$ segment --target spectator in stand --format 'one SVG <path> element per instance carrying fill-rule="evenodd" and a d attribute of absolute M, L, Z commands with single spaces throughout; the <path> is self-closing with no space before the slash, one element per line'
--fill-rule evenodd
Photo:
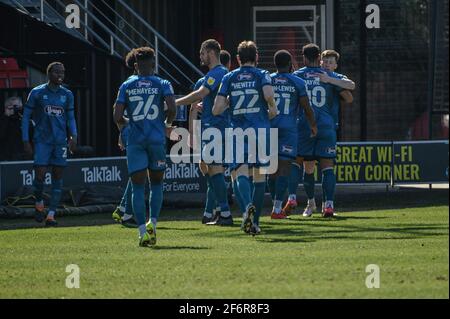
<path fill-rule="evenodd" d="M 15 97 L 10 97 L 5 101 L 4 108 L 4 113 L 0 115 L 0 161 L 10 161 L 30 159 L 32 157 L 27 156 L 24 151 L 21 133 L 21 123 L 23 107 L 22 101 L 20 97 L 14 96 Z"/>

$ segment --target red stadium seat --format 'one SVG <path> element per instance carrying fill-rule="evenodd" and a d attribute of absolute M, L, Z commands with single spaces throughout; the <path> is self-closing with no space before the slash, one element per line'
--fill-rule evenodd
<path fill-rule="evenodd" d="M 0 71 L 0 89 L 3 88 L 9 88 L 9 83 L 8 74 L 5 72 Z"/>
<path fill-rule="evenodd" d="M 21 70 L 17 70 L 19 71 L 14 71 L 8 72 L 10 87 L 11 88 L 26 88 L 29 86 L 28 83 L 28 75 L 27 71 Z"/>
<path fill-rule="evenodd" d="M 14 58 L 0 58 L 0 71 L 15 71 L 20 70 L 16 59 Z"/>

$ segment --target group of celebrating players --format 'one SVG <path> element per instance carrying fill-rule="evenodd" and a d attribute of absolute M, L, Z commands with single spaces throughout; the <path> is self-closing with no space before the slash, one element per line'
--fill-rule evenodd
<path fill-rule="evenodd" d="M 309 200 L 303 214 L 310 217 L 316 208 L 314 197 L 314 176 L 315 162 L 319 161 L 322 173 L 323 202 L 322 213 L 324 217 L 332 217 L 334 213 L 333 199 L 336 181 L 333 168 L 336 155 L 336 134 L 340 102 L 351 103 L 355 83 L 342 75 L 334 72 L 339 58 L 338 53 L 330 49 L 321 53 L 318 45 L 310 44 L 303 47 L 304 67 L 292 73 L 292 56 L 287 50 L 280 50 L 273 56 L 277 72 L 272 74 L 257 67 L 258 55 L 256 44 L 251 41 L 244 41 L 237 47 L 237 60 L 240 67 L 230 72 L 230 56 L 215 39 L 210 39 L 203 42 L 200 49 L 200 62 L 210 70 L 205 76 L 199 79 L 191 93 L 175 100 L 170 83 L 153 74 L 155 59 L 154 51 L 147 47 L 135 49 L 128 54 L 125 62 L 136 71 L 120 88 L 114 111 L 114 118 L 121 132 L 120 145 L 126 145 L 128 165 L 130 180 L 121 203 L 113 214 L 113 218 L 125 225 L 131 226 L 135 220 L 139 230 L 139 245 L 146 246 L 156 244 L 156 225 L 162 204 L 162 183 L 165 167 L 165 134 L 171 131 L 177 105 L 191 105 L 189 120 L 190 132 L 193 136 L 193 123 L 201 112 L 201 130 L 216 129 L 221 132 L 222 140 L 217 141 L 224 151 L 227 141 L 225 137 L 229 128 L 264 130 L 268 135 L 273 128 L 278 129 L 278 167 L 276 173 L 266 176 L 260 168 L 267 165 L 259 160 L 260 148 L 252 149 L 246 144 L 242 150 L 237 150 L 233 139 L 234 161 L 226 164 L 223 151 L 219 160 L 199 162 L 200 169 L 206 178 L 208 187 L 202 223 L 210 225 L 233 225 L 224 174 L 226 166 L 230 169 L 234 194 L 243 217 L 240 229 L 249 234 L 256 235 L 261 232 L 259 220 L 263 206 L 265 190 L 268 182 L 273 202 L 272 219 L 286 219 L 297 206 L 296 197 L 297 187 L 301 179 L 301 165 L 304 169 L 303 183 Z M 145 216 L 144 187 L 148 171 L 151 187 L 149 200 L 150 216 L 147 224 Z M 243 151 L 243 161 L 236 161 L 236 153 Z M 286 205 L 282 206 L 287 188 L 290 194 Z M 207 144 L 202 140 L 202 152 Z"/>
<path fill-rule="evenodd" d="M 221 132 L 220 148 L 234 148 L 232 162 L 226 162 L 223 150 L 219 159 L 215 156 L 213 161 L 200 161 L 200 170 L 205 175 L 208 187 L 202 223 L 210 225 L 233 225 L 224 174 L 226 167 L 230 169 L 234 194 L 243 218 L 241 228 L 244 232 L 253 235 L 261 234 L 260 221 L 266 187 L 268 184 L 273 203 L 271 219 L 286 219 L 297 206 L 296 194 L 303 166 L 303 183 L 308 199 L 303 215 L 310 216 L 316 209 L 314 190 L 314 169 L 317 160 L 321 168 L 323 196 L 322 214 L 325 218 L 334 216 L 333 202 L 336 182 L 333 168 L 336 155 L 336 136 L 340 103 L 351 103 L 355 84 L 345 76 L 334 72 L 340 55 L 332 50 L 321 51 L 316 44 L 305 45 L 302 50 L 305 67 L 293 72 L 292 55 L 284 49 L 275 53 L 274 61 L 277 71 L 273 74 L 258 68 L 258 52 L 255 42 L 242 41 L 237 48 L 238 68 L 230 72 L 230 56 L 214 38 L 203 42 L 200 49 L 200 62 L 210 71 L 198 81 L 190 94 L 176 99 L 170 82 L 154 74 L 155 52 L 149 47 L 134 48 L 126 57 L 126 64 L 135 72 L 120 87 L 114 107 L 114 120 L 120 131 L 119 146 L 126 150 L 129 181 L 121 203 L 112 217 L 126 226 L 137 226 L 139 233 L 139 247 L 156 245 L 156 227 L 163 200 L 163 180 L 166 167 L 166 137 L 172 131 L 178 105 L 190 105 L 189 128 L 192 137 L 195 120 L 201 113 L 201 130 L 215 129 Z M 67 136 L 66 127 L 69 127 L 69 150 L 76 146 L 76 124 L 73 118 L 73 94 L 61 86 L 64 76 L 64 66 L 60 63 L 52 63 L 47 70 L 49 82 L 32 90 L 27 102 L 23 119 L 24 142 L 31 153 L 28 137 L 28 123 L 32 114 L 35 124 L 35 165 L 37 172 L 33 185 L 36 199 L 36 221 L 44 221 L 42 193 L 45 167 L 52 166 L 52 191 L 49 211 L 45 225 L 56 226 L 54 215 L 61 196 L 62 169 L 66 164 L 67 140 L 53 140 L 58 136 Z M 243 148 L 225 138 L 229 128 L 265 132 L 267 138 L 273 128 L 278 131 L 278 166 L 276 172 L 267 176 L 262 168 L 268 164 L 257 154 L 268 150 L 268 143 L 255 149 L 244 143 Z M 150 183 L 149 218 L 146 218 L 145 187 L 148 178 Z M 260 135 L 255 134 L 256 144 L 261 144 Z M 287 188 L 290 196 L 283 208 Z M 202 141 L 202 153 L 208 143 Z M 242 160 L 235 159 L 238 152 Z"/>

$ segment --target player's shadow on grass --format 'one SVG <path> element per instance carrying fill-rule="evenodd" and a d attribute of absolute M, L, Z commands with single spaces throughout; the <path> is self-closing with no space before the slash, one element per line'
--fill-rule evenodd
<path fill-rule="evenodd" d="M 210 249 L 209 247 L 205 247 L 187 246 L 167 246 L 163 245 L 161 246 L 157 245 L 152 247 L 148 247 L 149 249 L 158 250 L 205 250 Z"/>
<path fill-rule="evenodd" d="M 304 217 L 297 215 L 293 215 L 288 219 L 280 221 L 265 221 L 264 224 L 267 225 L 290 225 L 295 224 L 302 225 L 315 223 L 315 224 L 319 223 L 323 223 L 325 225 L 331 222 L 336 222 L 348 220 L 366 220 L 385 219 L 389 217 L 383 216 L 352 216 L 338 215 L 331 218 L 324 218 L 317 214 L 316 217 Z"/>
<path fill-rule="evenodd" d="M 394 224 L 387 228 L 383 227 L 370 227 L 347 225 L 336 225 L 331 224 L 327 225 L 322 225 L 313 224 L 305 225 L 305 227 L 294 230 L 285 227 L 289 225 L 284 223 L 284 227 L 264 227 L 260 241 L 269 243 L 282 242 L 312 242 L 320 240 L 387 240 L 416 239 L 437 236 L 448 236 L 448 224 L 426 224 L 414 225 Z M 284 236 L 281 238 L 272 238 L 269 236 L 279 236 Z M 314 226 L 325 227 L 319 230 Z M 364 237 L 359 234 L 366 234 Z M 381 235 L 374 235 L 374 233 L 379 234 Z M 308 228 L 313 225 L 313 228 Z"/>
<path fill-rule="evenodd" d="M 383 192 L 365 193 L 357 195 L 353 193 L 346 193 L 344 188 L 341 193 L 336 194 L 336 202 L 339 207 L 343 207 L 346 212 L 382 210 L 389 210 L 409 208 L 417 208 L 433 206 L 443 206 L 448 205 L 449 196 L 448 189 L 424 189 L 402 188 L 394 191 L 392 190 Z M 356 195 L 359 200 L 354 200 Z"/>
<path fill-rule="evenodd" d="M 166 230 L 183 231 L 197 231 L 201 229 L 201 227 L 195 228 L 184 228 L 172 227 L 158 226 L 157 229 L 160 230 Z"/>
<path fill-rule="evenodd" d="M 101 214 L 94 214 L 96 215 L 72 216 L 64 216 L 57 218 L 58 224 L 55 228 L 78 227 L 101 226 L 111 225 L 115 224 L 119 227 L 122 227 L 110 218 L 110 215 L 106 216 Z M 27 229 L 31 229 L 50 228 L 45 226 L 45 223 L 38 223 L 32 218 L 27 218 L 25 219 L 0 219 L 0 231 L 13 230 Z"/>

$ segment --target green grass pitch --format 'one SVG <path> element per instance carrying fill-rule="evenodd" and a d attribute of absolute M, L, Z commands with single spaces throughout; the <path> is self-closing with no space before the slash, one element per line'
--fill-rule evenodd
<path fill-rule="evenodd" d="M 234 227 L 201 226 L 198 210 L 196 219 L 177 220 L 187 212 L 167 213 L 158 226 L 158 242 L 155 248 L 138 248 L 137 231 L 113 224 L 109 214 L 65 217 L 59 219 L 61 227 L 50 229 L 35 226 L 32 220 L 0 220 L 0 298 L 449 298 L 449 209 L 446 204 L 416 208 L 341 212 L 337 219 L 323 219 L 318 214 L 308 219 L 295 214 L 290 220 L 274 221 L 267 216 L 262 217 L 262 234 L 254 238 L 238 230 L 240 219 L 236 218 Z M 66 288 L 66 267 L 70 264 L 77 264 L 80 270 L 80 288 L 70 289 Z M 366 284 L 366 267 L 371 263 L 380 267 L 380 288 L 367 289 Z"/>

